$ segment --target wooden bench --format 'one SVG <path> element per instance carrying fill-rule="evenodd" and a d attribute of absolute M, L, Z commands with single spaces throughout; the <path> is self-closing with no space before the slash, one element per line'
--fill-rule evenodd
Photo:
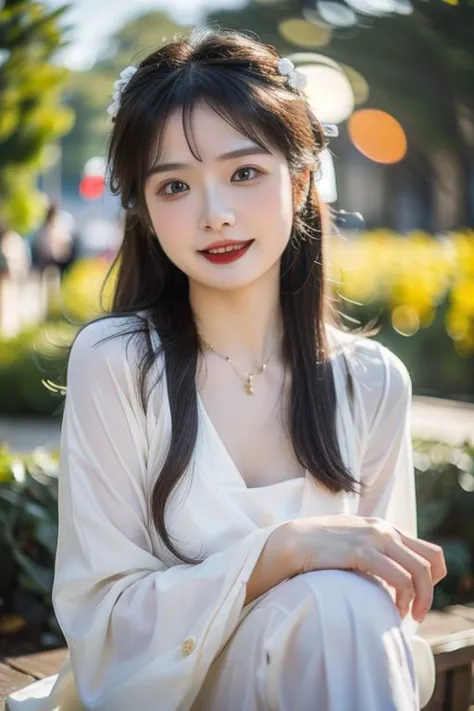
<path fill-rule="evenodd" d="M 474 636 L 474 606 L 451 606 L 442 612 L 432 611 L 427 615 L 419 630 L 419 634 L 429 642 L 435 656 L 436 676 L 436 685 L 433 697 L 424 711 L 467 711 L 474 702 L 473 688 Z"/>
<path fill-rule="evenodd" d="M 474 700 L 472 693 L 472 667 L 474 659 L 474 607 L 454 606 L 442 612 L 431 611 L 420 628 L 420 633 L 430 644 L 435 656 L 437 676 L 435 692 L 425 711 L 467 711 Z M 4 698 L 17 689 L 24 687 L 36 680 L 56 673 L 64 662 L 67 655 L 67 648 L 9 657 L 0 659 L 0 711 L 5 711 Z"/>
<path fill-rule="evenodd" d="M 37 680 L 51 675 L 57 673 L 67 657 L 67 648 L 58 649 L 34 653 L 25 655 L 8 657 L 0 659 L 0 711 L 4 711 L 5 707 L 4 698 L 16 690 L 20 689 Z"/>

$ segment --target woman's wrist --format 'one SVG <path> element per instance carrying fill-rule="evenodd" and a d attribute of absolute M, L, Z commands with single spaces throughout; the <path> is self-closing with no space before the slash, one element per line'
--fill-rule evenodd
<path fill-rule="evenodd" d="M 274 529 L 268 538 L 266 543 L 247 583 L 246 590 L 245 605 L 285 580 L 294 576 L 300 572 L 298 559 L 293 539 L 292 522 L 288 522 Z"/>
<path fill-rule="evenodd" d="M 295 521 L 292 520 L 276 529 L 272 535 L 276 538 L 275 542 L 280 552 L 281 567 L 289 574 L 285 577 L 293 577 L 301 573 L 304 568 L 304 563 L 301 546 L 299 544 L 299 538 Z"/>

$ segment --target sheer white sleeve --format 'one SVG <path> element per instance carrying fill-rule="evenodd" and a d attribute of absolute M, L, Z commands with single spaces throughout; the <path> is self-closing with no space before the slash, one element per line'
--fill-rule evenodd
<path fill-rule="evenodd" d="M 95 346 L 104 329 L 96 321 L 81 332 L 73 346 L 68 367 L 66 402 L 62 428 L 59 491 L 59 532 L 53 598 L 56 615 L 69 647 L 71 665 L 82 703 L 86 708 L 101 711 L 129 711 L 134 708 L 175 710 L 189 708 L 212 661 L 235 629 L 245 600 L 246 583 L 271 532 L 277 525 L 257 529 L 223 551 L 212 555 L 197 565 L 180 564 L 168 567 L 153 553 L 146 521 L 147 508 L 145 478 L 148 454 L 146 416 L 140 403 L 133 371 L 133 350 L 125 348 L 126 339 L 118 337 Z"/>
<path fill-rule="evenodd" d="M 361 479 L 367 488 L 360 499 L 358 514 L 367 517 L 378 517 L 388 521 L 399 530 L 413 536 L 417 536 L 417 513 L 411 429 L 411 410 L 412 388 L 411 379 L 405 364 L 391 351 L 377 342 L 366 339 L 357 348 L 359 356 L 355 371 L 355 388 L 362 406 L 360 420 L 360 459 Z M 417 624 L 409 614 L 405 619 L 403 625 L 408 634 L 416 632 Z"/>
<path fill-rule="evenodd" d="M 411 433 L 411 402 L 412 390 L 411 381 L 407 368 L 397 356 L 378 343 L 371 356 L 366 356 L 367 373 L 366 381 L 363 385 L 366 420 L 365 442 L 361 459 L 361 477 L 367 488 L 366 493 L 360 498 L 359 515 L 379 517 L 387 520 L 401 530 L 412 535 L 417 535 L 415 482 Z"/>

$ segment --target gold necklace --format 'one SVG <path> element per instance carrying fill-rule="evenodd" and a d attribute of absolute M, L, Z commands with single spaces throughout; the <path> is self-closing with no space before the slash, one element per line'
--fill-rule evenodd
<path fill-rule="evenodd" d="M 253 380 L 256 376 L 261 374 L 265 371 L 268 364 L 275 354 L 276 354 L 278 346 L 277 347 L 272 354 L 262 366 L 260 370 L 256 373 L 246 373 L 244 377 L 237 371 L 230 357 L 221 354 L 215 350 L 214 346 L 205 340 L 200 332 L 198 330 L 198 334 L 203 344 L 210 349 L 220 357 L 230 363 L 234 371 L 240 378 L 245 380 L 245 389 L 248 395 L 254 395 L 253 384 Z"/>

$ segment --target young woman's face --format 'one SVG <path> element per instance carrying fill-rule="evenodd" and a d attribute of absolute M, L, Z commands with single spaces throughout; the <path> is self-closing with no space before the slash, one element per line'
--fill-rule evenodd
<path fill-rule="evenodd" d="M 293 219 L 293 194 L 289 168 L 284 155 L 276 151 L 265 152 L 256 144 L 233 128 L 206 104 L 202 102 L 195 106 L 192 118 L 192 135 L 202 162 L 197 160 L 190 151 L 182 126 L 182 110 L 176 110 L 170 117 L 165 127 L 160 158 L 147 179 L 145 190 L 146 203 L 155 233 L 164 251 L 173 263 L 193 281 L 207 288 L 231 290 L 246 286 L 258 279 L 275 267 L 279 269 L 279 261 L 290 237 Z M 253 241 L 246 252 L 236 260 L 228 263 L 212 263 L 201 252 L 217 241 L 228 243 Z M 240 155 L 228 156 L 224 155 L 241 150 Z"/>

